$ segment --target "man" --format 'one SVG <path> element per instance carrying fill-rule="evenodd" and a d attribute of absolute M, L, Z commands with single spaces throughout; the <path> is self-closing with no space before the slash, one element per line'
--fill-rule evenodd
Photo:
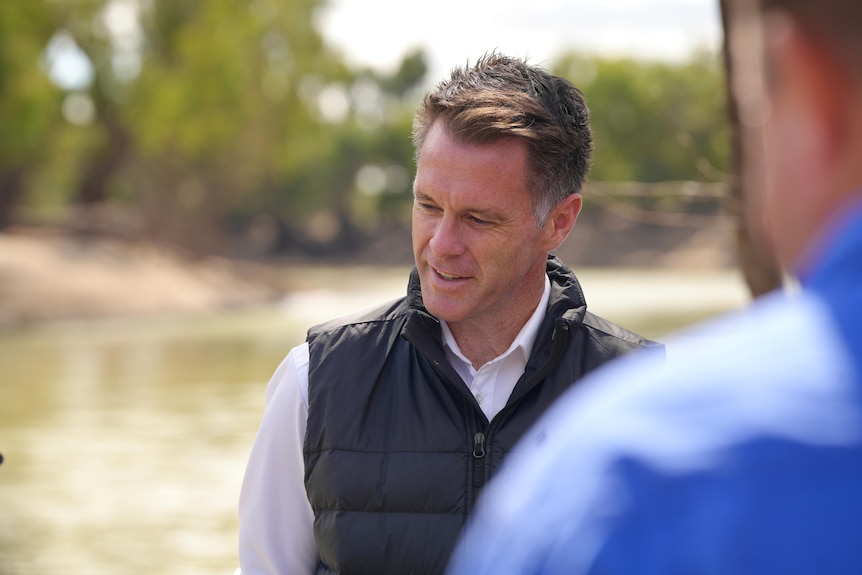
<path fill-rule="evenodd" d="M 267 390 L 268 404 L 250 457 L 240 500 L 240 567 L 245 575 L 268 573 L 427 574 L 443 572 L 462 526 L 483 486 L 496 471 L 508 451 L 545 408 L 585 373 L 621 354 L 649 345 L 647 341 L 588 312 L 576 277 L 551 253 L 571 231 L 581 206 L 580 190 L 588 170 L 591 146 L 588 112 L 581 93 L 569 82 L 516 59 L 490 53 L 470 68 L 459 69 L 427 96 L 414 119 L 416 166 L 412 227 L 415 262 L 406 297 L 372 311 L 310 329 L 306 343 L 292 350 L 275 374 Z"/>
<path fill-rule="evenodd" d="M 794 295 L 776 294 L 762 298 L 750 308 L 667 343 L 670 356 L 665 366 L 628 358 L 599 371 L 563 397 L 523 439 L 497 480 L 489 487 L 454 556 L 451 574 L 562 574 L 862 574 L 862 208 L 862 4 L 857 0 L 767 0 L 753 12 L 762 16 L 766 80 L 770 114 L 765 130 L 766 169 L 772 183 L 763 199 L 771 241 L 786 266 L 800 277 L 802 289 Z"/>

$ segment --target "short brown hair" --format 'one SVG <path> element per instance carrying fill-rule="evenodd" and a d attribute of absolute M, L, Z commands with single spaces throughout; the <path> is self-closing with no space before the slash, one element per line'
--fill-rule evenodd
<path fill-rule="evenodd" d="M 488 53 L 471 67 L 455 68 L 448 80 L 442 82 L 427 95 L 414 116 L 413 127 L 413 142 L 418 163 L 426 136 L 432 125 L 439 120 L 454 137 L 466 142 L 481 144 L 509 137 L 522 139 L 528 145 L 531 177 L 529 184 L 533 198 L 533 210 L 540 227 L 551 209 L 569 195 L 580 192 L 590 168 L 592 149 L 592 137 L 589 121 L 589 112 L 583 94 L 567 80 L 521 60 L 496 53 Z"/>

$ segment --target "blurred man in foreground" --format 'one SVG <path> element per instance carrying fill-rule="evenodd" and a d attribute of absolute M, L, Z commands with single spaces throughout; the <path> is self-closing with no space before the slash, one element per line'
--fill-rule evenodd
<path fill-rule="evenodd" d="M 785 265 L 801 279 L 801 293 L 765 296 L 749 309 L 667 342 L 672 353 L 665 368 L 640 358 L 625 359 L 600 371 L 566 394 L 522 440 L 498 478 L 489 486 L 454 556 L 450 571 L 453 575 L 560 574 L 862 574 L 862 202 L 862 2 L 852 0 L 766 0 L 760 6 L 770 118 L 765 128 L 766 168 L 772 183 L 762 199 L 773 245 Z"/>

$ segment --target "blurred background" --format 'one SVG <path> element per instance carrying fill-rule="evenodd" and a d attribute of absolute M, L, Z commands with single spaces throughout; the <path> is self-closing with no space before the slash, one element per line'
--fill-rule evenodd
<path fill-rule="evenodd" d="M 263 408 L 265 382 L 310 324 L 401 295 L 412 260 L 409 231 L 413 162 L 410 123 L 419 98 L 451 70 L 495 49 L 523 57 L 571 80 L 584 91 L 591 109 L 597 150 L 583 213 L 559 255 L 579 274 L 592 310 L 652 338 L 747 303 L 753 290 L 740 270 L 733 128 L 723 47 L 722 8 L 718 0 L 540 0 L 529 5 L 509 0 L 421 4 L 393 0 L 6 0 L 0 3 L 0 454 L 0 574 L 231 573 L 236 566 L 236 503 L 245 463 Z"/>

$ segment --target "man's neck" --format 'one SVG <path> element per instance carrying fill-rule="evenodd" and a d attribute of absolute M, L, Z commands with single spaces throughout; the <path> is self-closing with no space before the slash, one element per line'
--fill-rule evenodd
<path fill-rule="evenodd" d="M 493 330 L 489 333 L 483 330 L 472 330 L 468 327 L 464 328 L 456 326 L 451 326 L 453 335 L 462 353 L 471 363 L 474 369 L 478 370 L 485 364 L 503 354 L 510 346 L 524 324 L 516 330 Z"/>
<path fill-rule="evenodd" d="M 471 362 L 473 368 L 478 370 L 486 363 L 505 353 L 533 315 L 544 298 L 547 276 L 543 275 L 543 280 L 540 290 L 536 292 L 534 297 L 530 297 L 531 304 L 522 306 L 503 317 L 496 317 L 486 322 L 446 322 L 462 354 Z"/>

